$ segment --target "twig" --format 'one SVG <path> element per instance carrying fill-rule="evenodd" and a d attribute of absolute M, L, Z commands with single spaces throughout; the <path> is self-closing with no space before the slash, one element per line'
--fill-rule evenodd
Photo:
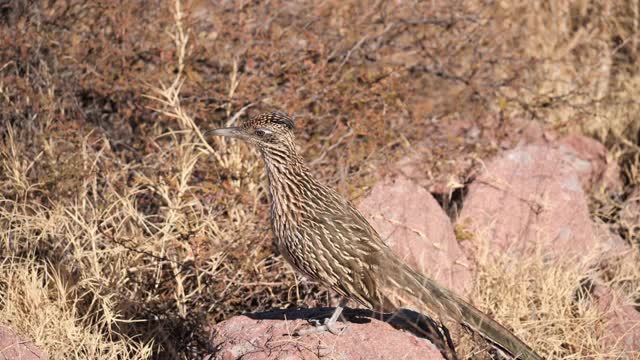
<path fill-rule="evenodd" d="M 368 39 L 369 35 L 365 35 L 348 51 L 343 60 L 340 64 L 337 69 L 332 76 L 330 80 L 334 80 L 351 56 L 354 51 L 356 50 Z"/>

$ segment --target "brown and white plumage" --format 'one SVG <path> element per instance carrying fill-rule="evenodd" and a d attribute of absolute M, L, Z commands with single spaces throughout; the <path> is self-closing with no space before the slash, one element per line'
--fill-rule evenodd
<path fill-rule="evenodd" d="M 313 177 L 296 149 L 293 132 L 294 122 L 285 114 L 277 112 L 259 115 L 239 127 L 213 130 L 211 134 L 238 138 L 256 146 L 262 155 L 268 176 L 271 202 L 271 219 L 277 245 L 284 257 L 297 271 L 329 287 L 340 295 L 350 298 L 371 309 L 384 312 L 394 312 L 398 307 L 396 293 L 400 292 L 414 298 L 430 310 L 440 315 L 449 317 L 470 327 L 515 357 L 523 359 L 542 359 L 537 354 L 508 330 L 453 293 L 405 265 L 390 249 L 366 220 L 345 198 Z"/>

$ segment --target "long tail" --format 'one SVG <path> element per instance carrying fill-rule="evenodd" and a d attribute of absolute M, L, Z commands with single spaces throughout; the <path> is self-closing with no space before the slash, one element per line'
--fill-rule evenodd
<path fill-rule="evenodd" d="M 544 359 L 510 331 L 452 292 L 401 263 L 401 269 L 395 273 L 399 278 L 395 279 L 407 287 L 412 294 L 431 310 L 443 315 L 450 317 L 475 331 L 515 358 L 525 360 L 540 360 Z"/>

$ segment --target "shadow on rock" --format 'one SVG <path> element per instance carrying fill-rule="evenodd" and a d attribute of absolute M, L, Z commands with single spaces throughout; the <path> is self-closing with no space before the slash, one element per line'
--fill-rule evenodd
<path fill-rule="evenodd" d="M 439 324 L 429 317 L 420 313 L 406 309 L 401 309 L 394 313 L 381 313 L 366 309 L 357 309 L 345 308 L 342 314 L 342 318 L 347 321 L 347 325 L 354 324 L 365 324 L 370 323 L 375 320 L 384 322 L 396 329 L 408 332 L 419 338 L 426 339 L 435 345 L 445 359 L 457 359 L 454 346 L 448 330 L 443 324 Z M 245 314 L 243 315 L 254 320 L 287 320 L 291 321 L 302 320 L 308 321 L 310 326 L 314 326 L 312 320 L 322 320 L 331 316 L 335 308 L 327 307 L 310 308 L 280 309 L 257 313 Z"/>

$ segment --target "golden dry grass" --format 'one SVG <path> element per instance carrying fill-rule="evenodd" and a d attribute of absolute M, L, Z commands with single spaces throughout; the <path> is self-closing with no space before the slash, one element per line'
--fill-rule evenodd
<path fill-rule="evenodd" d="M 594 305 L 595 300 L 590 293 L 591 281 L 610 286 L 614 289 L 614 294 L 626 300 L 630 294 L 637 294 L 640 276 L 637 266 L 637 254 L 630 252 L 614 262 L 618 265 L 609 275 L 609 281 L 603 281 L 597 269 L 593 269 L 594 259 L 599 259 L 599 254 L 591 254 L 582 259 L 565 259 L 551 263 L 544 261 L 542 256 L 520 259 L 509 257 L 491 257 L 491 261 L 481 262 L 481 270 L 472 296 L 477 305 L 485 309 L 489 309 L 495 318 L 511 325 L 517 335 L 550 359 L 640 359 L 640 352 L 611 345 L 610 332 L 607 327 L 611 320 L 609 315 L 614 309 L 605 306 L 599 307 Z M 632 292 L 621 284 L 622 279 L 630 280 L 635 288 Z"/>
<path fill-rule="evenodd" d="M 539 122 L 554 132 L 582 131 L 603 141 L 621 168 L 625 187 L 618 192 L 600 191 L 593 194 L 592 212 L 634 245 L 639 241 L 636 225 L 622 222 L 619 211 L 640 183 L 640 147 L 638 41 L 639 5 L 637 1 L 555 1 L 495 2 L 263 2 L 122 2 L 12 2 L 0 5 L 0 171 L 0 325 L 9 325 L 55 358 L 99 359 L 186 358 L 208 351 L 206 325 L 248 311 L 326 302 L 330 295 L 313 284 L 300 282 L 271 246 L 263 171 L 252 149 L 219 139 L 207 147 L 199 130 L 239 121 L 251 113 L 276 106 L 296 115 L 301 148 L 316 174 L 356 201 L 387 168 L 389 163 L 410 151 L 411 145 L 427 142 L 432 150 L 426 166 L 428 179 L 465 175 L 466 165 L 520 140 L 516 119 Z M 481 269 L 474 300 L 544 353 L 556 359 L 632 357 L 602 346 L 601 314 L 572 297 L 582 280 L 581 267 L 569 262 L 546 267 L 536 257 L 525 262 L 487 261 Z M 626 259 L 606 279 L 620 292 L 635 299 L 640 296 L 637 261 Z M 482 135 L 472 141 L 447 137 L 446 128 L 470 120 Z M 530 311 L 544 312 L 544 319 L 523 320 Z"/>

